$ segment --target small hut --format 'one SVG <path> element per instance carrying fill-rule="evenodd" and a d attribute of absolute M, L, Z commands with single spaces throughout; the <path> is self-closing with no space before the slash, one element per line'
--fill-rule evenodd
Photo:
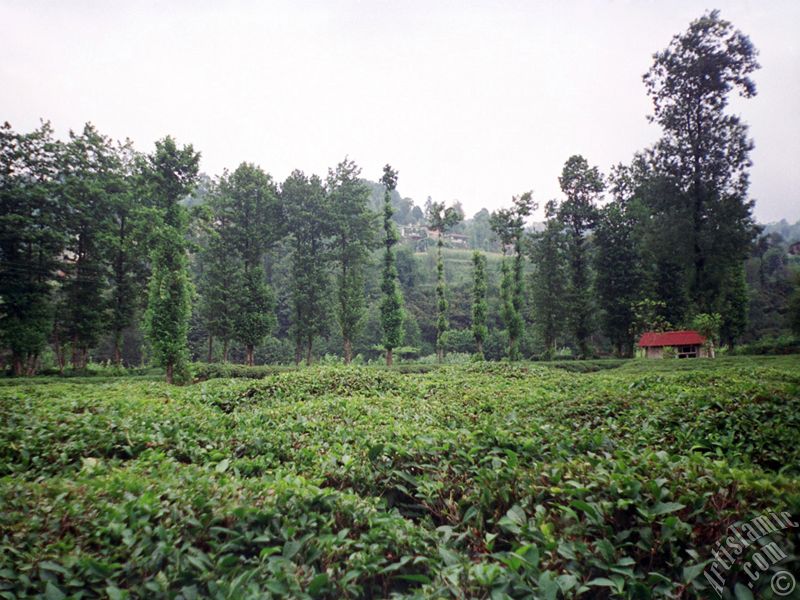
<path fill-rule="evenodd" d="M 641 335 L 638 346 L 644 349 L 646 358 L 664 358 L 664 347 L 674 348 L 677 358 L 687 358 L 708 357 L 708 351 L 706 345 L 706 338 L 696 331 L 692 330 L 684 330 L 680 331 L 658 332 L 647 332 Z"/>

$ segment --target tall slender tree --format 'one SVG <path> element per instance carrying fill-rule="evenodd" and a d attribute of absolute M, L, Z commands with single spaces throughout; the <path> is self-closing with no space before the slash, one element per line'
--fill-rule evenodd
<path fill-rule="evenodd" d="M 495 210 L 490 217 L 490 226 L 501 244 L 503 257 L 501 265 L 501 292 L 502 306 L 501 315 L 508 334 L 508 359 L 519 360 L 520 356 L 519 342 L 524 332 L 524 311 L 523 251 L 524 221 L 538 206 L 533 200 L 531 191 L 512 198 L 512 208 Z M 510 250 L 513 256 L 511 265 L 506 259 Z"/>
<path fill-rule="evenodd" d="M 130 141 L 126 141 L 119 149 L 122 173 L 120 190 L 112 196 L 113 203 L 111 212 L 112 230 L 109 242 L 110 248 L 110 302 L 109 321 L 112 337 L 114 362 L 118 366 L 122 364 L 122 352 L 123 332 L 134 324 L 137 313 L 142 307 L 143 292 L 147 278 L 147 264 L 145 246 L 147 223 L 147 209 L 142 200 L 138 175 L 144 157 L 135 152 Z"/>
<path fill-rule="evenodd" d="M 444 356 L 444 336 L 449 326 L 447 315 L 448 305 L 446 295 L 446 283 L 444 273 L 444 263 L 442 253 L 445 232 L 463 220 L 463 214 L 455 207 L 447 207 L 441 202 L 430 202 L 426 216 L 429 228 L 437 232 L 437 284 L 436 288 L 437 308 L 436 349 L 437 361 L 441 363 Z"/>
<path fill-rule="evenodd" d="M 170 136 L 157 142 L 155 152 L 149 156 L 146 167 L 145 177 L 151 201 L 158 211 L 159 219 L 154 229 L 151 256 L 152 272 L 149 284 L 148 304 L 145 316 L 145 329 L 156 360 L 165 369 L 167 383 L 173 383 L 177 378 L 182 380 L 188 375 L 186 362 L 188 357 L 187 338 L 193 288 L 189 277 L 186 236 L 188 221 L 187 210 L 179 203 L 191 190 L 197 176 L 200 155 L 190 145 L 179 148 Z"/>
<path fill-rule="evenodd" d="M 737 270 L 731 266 L 745 259 L 751 242 L 757 232 L 752 219 L 753 202 L 747 198 L 750 153 L 753 147 L 746 124 L 737 116 L 726 112 L 730 94 L 734 92 L 747 99 L 756 95 L 756 86 L 749 76 L 758 69 L 757 52 L 749 38 L 720 17 L 719 11 L 714 10 L 693 21 L 686 32 L 675 36 L 667 48 L 655 55 L 652 67 L 643 77 L 654 107 L 652 119 L 661 126 L 664 133 L 652 152 L 657 169 L 671 181 L 677 193 L 671 195 L 672 212 L 688 214 L 689 228 L 681 232 L 691 258 L 689 294 L 693 307 L 704 312 L 716 311 L 722 301 L 727 276 Z"/>
<path fill-rule="evenodd" d="M 85 368 L 88 357 L 88 350 L 96 344 L 107 323 L 110 265 L 113 255 L 113 217 L 117 197 L 125 194 L 121 161 L 111 140 L 101 134 L 90 124 L 86 124 L 81 134 L 70 131 L 70 139 L 63 154 L 62 179 L 59 188 L 69 209 L 66 215 L 66 225 L 69 236 L 67 260 L 65 264 L 67 276 L 63 286 L 64 302 L 64 328 L 72 344 L 72 364 L 74 369 Z"/>
<path fill-rule="evenodd" d="M 361 169 L 352 161 L 346 158 L 328 173 L 327 183 L 333 228 L 333 249 L 338 266 L 337 285 L 337 317 L 342 334 L 344 362 L 350 364 L 353 354 L 353 341 L 359 332 L 365 311 L 364 271 L 369 251 L 374 247 L 376 240 L 376 219 L 369 206 L 370 190 L 360 178 Z"/>
<path fill-rule="evenodd" d="M 313 357 L 313 344 L 315 338 L 326 334 L 328 330 L 330 285 L 328 267 L 330 257 L 329 244 L 332 226 L 328 199 L 321 179 L 315 175 L 308 177 L 301 171 L 297 170 L 290 174 L 282 186 L 281 197 L 292 245 L 291 292 L 293 315 L 293 334 L 295 341 L 295 363 L 300 364 L 304 349 L 306 364 L 311 364 Z"/>
<path fill-rule="evenodd" d="M 397 181 L 397 172 L 387 164 L 384 168 L 381 183 L 384 187 L 384 210 L 383 214 L 384 240 L 385 249 L 382 282 L 381 287 L 383 294 L 380 306 L 381 318 L 381 323 L 383 331 L 383 345 L 386 351 L 386 366 L 391 366 L 393 362 L 393 350 L 401 345 L 403 340 L 403 323 L 404 319 L 403 300 L 398 281 L 398 275 L 395 258 L 394 247 L 399 240 L 396 227 L 392 219 L 393 211 L 391 200 L 391 193 L 396 189 Z"/>
<path fill-rule="evenodd" d="M 487 292 L 486 261 L 486 256 L 479 251 L 475 251 L 472 258 L 473 268 L 473 291 L 472 314 L 472 331 L 476 346 L 476 356 L 482 360 L 484 357 L 483 346 L 488 336 L 487 318 L 488 316 L 488 307 L 486 298 Z"/>
<path fill-rule="evenodd" d="M 559 207 L 558 212 L 559 220 L 567 226 L 570 276 L 567 298 L 567 303 L 572 331 L 581 357 L 587 357 L 589 352 L 588 339 L 592 330 L 591 318 L 592 314 L 591 285 L 589 274 L 589 259 L 586 246 L 586 234 L 596 226 L 597 214 L 596 203 L 605 188 L 602 176 L 597 167 L 590 167 L 586 159 L 579 155 L 574 155 L 567 160 L 559 178 L 561 188 L 566 197 Z"/>
<path fill-rule="evenodd" d="M 562 324 L 565 318 L 564 299 L 566 286 L 565 275 L 566 262 L 564 236 L 564 225 L 557 218 L 557 203 L 552 199 L 546 205 L 545 211 L 546 219 L 544 230 L 533 235 L 530 247 L 530 255 L 534 268 L 532 279 L 532 298 L 534 310 L 534 322 L 541 336 L 547 356 L 552 356 L 555 350 L 557 336 L 563 332 Z"/>
<path fill-rule="evenodd" d="M 254 349 L 272 330 L 276 325 L 274 295 L 267 284 L 263 264 L 264 255 L 283 234 L 283 213 L 276 185 L 270 176 L 257 166 L 249 163 L 243 163 L 232 173 L 226 173 L 220 180 L 216 190 L 211 195 L 211 203 L 224 252 L 230 253 L 229 261 L 233 270 L 228 275 L 231 283 L 230 336 L 245 346 L 245 364 L 254 365 Z"/>
<path fill-rule="evenodd" d="M 635 232 L 636 222 L 632 207 L 617 199 L 600 210 L 595 233 L 595 241 L 597 248 L 594 258 L 594 264 L 596 276 L 595 287 L 598 304 L 602 311 L 602 328 L 614 347 L 616 354 L 621 357 L 633 356 L 635 309 L 635 304 L 641 297 L 643 289 L 643 272 L 640 262 L 640 255 Z"/>

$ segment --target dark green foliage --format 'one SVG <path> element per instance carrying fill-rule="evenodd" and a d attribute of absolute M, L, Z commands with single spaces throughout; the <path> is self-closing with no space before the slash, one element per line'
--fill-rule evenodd
<path fill-rule="evenodd" d="M 234 290 L 234 301 L 233 330 L 235 338 L 245 346 L 246 352 L 246 365 L 254 366 L 254 348 L 262 342 L 266 336 L 270 334 L 276 325 L 276 318 L 274 313 L 275 303 L 271 288 L 267 285 L 263 268 L 259 265 L 243 271 L 235 281 Z"/>
<path fill-rule="evenodd" d="M 102 135 L 88 123 L 80 134 L 70 132 L 70 141 L 65 145 L 61 161 L 61 180 L 58 192 L 64 196 L 64 204 L 70 207 L 65 220 L 68 237 L 65 266 L 66 277 L 61 290 L 64 297 L 61 305 L 60 326 L 66 339 L 72 344 L 72 364 L 74 369 L 85 369 L 89 349 L 97 344 L 102 331 L 106 326 L 109 290 L 109 267 L 114 259 L 119 259 L 119 252 L 115 252 L 117 234 L 114 219 L 115 209 L 127 194 L 121 159 L 109 138 Z M 123 301 L 123 295 L 130 291 L 124 279 L 126 274 L 124 267 L 114 270 L 115 278 L 121 280 L 115 290 L 116 307 L 124 309 L 115 311 L 115 317 L 131 317 L 131 308 Z"/>
<path fill-rule="evenodd" d="M 198 170 L 199 156 L 190 145 L 179 149 L 172 137 L 156 142 L 156 150 L 148 159 L 145 174 L 147 189 L 152 203 L 159 211 L 159 221 L 155 224 L 152 240 L 153 249 L 151 255 L 152 274 L 150 279 L 147 310 L 145 314 L 145 328 L 156 363 L 165 368 L 167 381 L 171 383 L 176 378 L 180 380 L 187 378 L 187 339 L 193 287 L 189 277 L 186 238 L 187 217 L 185 208 L 179 203 L 191 189 Z"/>
<path fill-rule="evenodd" d="M 478 251 L 473 252 L 473 285 L 472 308 L 472 333 L 476 347 L 476 353 L 480 360 L 484 358 L 483 346 L 488 336 L 487 320 L 488 312 L 488 305 L 486 299 L 487 290 L 486 267 L 486 256 Z"/>
<path fill-rule="evenodd" d="M 575 155 L 567 159 L 559 179 L 560 186 L 566 198 L 558 208 L 558 219 L 566 226 L 570 277 L 565 300 L 567 309 L 568 318 L 580 355 L 584 357 L 589 355 L 588 339 L 592 329 L 592 316 L 593 312 L 589 268 L 589 260 L 586 236 L 595 227 L 598 216 L 596 204 L 605 187 L 602 176 L 597 167 L 590 167 L 587 160 L 581 156 Z"/>
<path fill-rule="evenodd" d="M 312 363 L 314 338 L 327 333 L 330 308 L 330 280 L 327 268 L 330 259 L 329 237 L 332 232 L 332 223 L 330 205 L 321 180 L 316 174 L 308 178 L 303 172 L 295 170 L 282 185 L 281 198 L 291 236 L 292 256 L 292 272 L 291 290 L 293 317 L 293 334 L 296 348 L 295 359 L 298 364 L 305 349 L 306 364 Z"/>
<path fill-rule="evenodd" d="M 502 246 L 503 259 L 501 267 L 501 314 L 508 336 L 508 358 L 513 361 L 521 358 L 519 344 L 524 331 L 524 292 L 522 244 L 525 220 L 537 207 L 530 191 L 512 198 L 512 208 L 497 210 L 491 214 L 490 223 L 493 232 Z M 509 265 L 505 255 L 510 249 L 513 253 L 513 264 Z"/>
<path fill-rule="evenodd" d="M 397 173 L 387 164 L 384 168 L 381 182 L 385 187 L 383 221 L 385 250 L 384 254 L 381 289 L 382 295 L 380 306 L 381 322 L 383 333 L 382 343 L 386 351 L 386 362 L 388 366 L 392 366 L 392 351 L 403 343 L 403 326 L 404 316 L 402 295 L 398 283 L 398 274 L 395 262 L 395 254 L 394 247 L 399 239 L 395 224 L 392 220 L 393 211 L 391 203 L 391 193 L 397 186 Z"/>
<path fill-rule="evenodd" d="M 121 173 L 116 182 L 119 186 L 112 197 L 111 231 L 109 245 L 110 274 L 109 278 L 110 296 L 109 303 L 110 307 L 108 323 L 113 337 L 113 360 L 118 367 L 122 365 L 122 347 L 124 331 L 135 323 L 137 314 L 144 306 L 144 291 L 147 279 L 147 252 L 145 248 L 147 237 L 148 210 L 140 197 L 140 184 L 138 175 L 144 158 L 134 151 L 129 142 L 119 149 L 119 156 Z"/>
<path fill-rule="evenodd" d="M 444 203 L 438 202 L 431 202 L 427 209 L 426 218 L 430 229 L 437 232 L 437 281 L 436 290 L 437 312 L 436 343 L 437 360 L 441 362 L 444 355 L 444 336 L 449 327 L 447 315 L 448 305 L 446 295 L 446 285 L 444 273 L 444 262 L 442 256 L 442 250 L 444 243 L 444 234 L 463 220 L 463 214 L 455 207 L 445 207 Z"/>
<path fill-rule="evenodd" d="M 641 298 L 644 287 L 644 276 L 635 229 L 637 225 L 634 207 L 618 198 L 600 210 L 594 237 L 597 250 L 594 257 L 594 265 L 596 274 L 595 285 L 598 305 L 603 311 L 602 318 L 603 330 L 610 340 L 618 357 L 632 357 L 635 340 L 634 322 L 635 318 L 634 307 L 637 301 Z"/>
<path fill-rule="evenodd" d="M 725 281 L 720 302 L 720 312 L 722 316 L 722 321 L 720 327 L 720 337 L 723 344 L 734 347 L 737 340 L 741 338 L 747 329 L 748 307 L 749 300 L 747 284 L 745 278 L 744 263 L 733 264 Z"/>
<path fill-rule="evenodd" d="M 550 356 L 555 350 L 557 337 L 564 331 L 563 322 L 565 318 L 566 264 L 564 225 L 557 218 L 557 204 L 552 200 L 547 203 L 545 213 L 547 217 L 544 230 L 533 235 L 529 247 L 530 257 L 535 269 L 532 278 L 532 299 L 534 310 L 534 321 L 544 343 L 546 356 Z"/>
<path fill-rule="evenodd" d="M 232 173 L 226 173 L 210 193 L 210 208 L 212 212 L 212 226 L 206 250 L 200 257 L 204 268 L 203 289 L 210 297 L 200 306 L 210 336 L 215 336 L 223 340 L 223 360 L 227 360 L 227 344 L 229 339 L 240 342 L 245 348 L 245 363 L 254 365 L 254 350 L 273 329 L 276 322 L 274 311 L 274 296 L 266 281 L 263 265 L 263 256 L 281 237 L 284 231 L 284 214 L 278 196 L 277 187 L 269 174 L 253 164 L 243 163 Z"/>
<path fill-rule="evenodd" d="M 342 333 L 344 362 L 350 364 L 353 354 L 353 341 L 359 333 L 365 311 L 364 271 L 369 252 L 375 244 L 376 238 L 375 214 L 369 210 L 369 189 L 359 177 L 361 172 L 359 167 L 352 161 L 345 159 L 335 169 L 329 171 L 327 185 L 333 223 L 333 250 L 338 264 L 337 287 L 338 300 L 336 313 Z"/>
<path fill-rule="evenodd" d="M 236 278 L 238 265 L 236 255 L 227 246 L 218 232 L 210 232 L 206 240 L 206 244 L 198 256 L 200 271 L 198 279 L 198 287 L 200 300 L 198 309 L 202 320 L 210 338 L 223 341 L 223 362 L 227 361 L 228 345 L 233 336 L 235 312 L 235 286 L 231 286 L 231 280 Z M 208 355 L 208 362 L 212 360 L 214 356 Z"/>
<path fill-rule="evenodd" d="M 716 9 L 692 22 L 685 33 L 674 37 L 668 48 L 655 55 L 653 66 L 643 78 L 655 108 L 652 120 L 661 126 L 664 135 L 654 148 L 653 157 L 657 172 L 665 177 L 675 192 L 672 196 L 673 212 L 682 213 L 689 225 L 681 231 L 689 261 L 689 298 L 699 311 L 719 309 L 730 267 L 743 260 L 756 233 L 751 216 L 753 202 L 747 198 L 749 157 L 753 144 L 748 137 L 748 129 L 738 116 L 726 113 L 729 96 L 734 91 L 746 99 L 756 95 L 756 87 L 750 76 L 759 66 L 756 60 L 757 52 L 748 37 L 720 18 Z M 680 226 L 676 219 L 672 226 Z"/>
<path fill-rule="evenodd" d="M 795 289 L 792 295 L 789 303 L 788 318 L 791 330 L 798 336 L 800 336 L 800 272 L 795 275 Z"/>
<path fill-rule="evenodd" d="M 27 134 L 18 134 L 6 122 L 0 129 L 0 291 L 2 306 L 0 313 L 0 332 L 4 347 L 10 349 L 13 371 L 18 375 L 35 373 L 37 360 L 45 345 L 53 324 L 52 291 L 60 254 L 67 240 L 62 221 L 65 210 L 61 196 L 54 193 L 59 170 L 59 144 L 54 141 L 49 123 L 43 123 L 39 129 Z"/>

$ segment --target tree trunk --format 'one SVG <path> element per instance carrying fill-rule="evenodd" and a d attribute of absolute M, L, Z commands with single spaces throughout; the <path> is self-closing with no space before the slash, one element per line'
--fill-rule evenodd
<path fill-rule="evenodd" d="M 167 363 L 166 368 L 166 382 L 169 384 L 173 384 L 174 378 L 174 365 L 171 361 Z"/>
<path fill-rule="evenodd" d="M 254 366 L 254 347 L 251 343 L 246 346 L 246 364 L 249 366 Z"/>
<path fill-rule="evenodd" d="M 223 342 L 223 363 L 227 363 L 228 361 L 228 341 L 226 337 Z"/>
<path fill-rule="evenodd" d="M 440 347 L 436 349 L 437 363 L 442 363 L 443 361 L 444 353 L 444 349 Z"/>
<path fill-rule="evenodd" d="M 121 340 L 122 336 L 121 331 L 116 331 L 114 338 L 114 362 L 117 367 L 121 366 L 122 361 L 121 354 Z"/>
<path fill-rule="evenodd" d="M 38 355 L 33 354 L 28 357 L 26 373 L 27 376 L 33 376 L 36 372 L 36 368 L 38 359 Z"/>
<path fill-rule="evenodd" d="M 13 372 L 16 377 L 24 375 L 23 362 L 22 357 L 18 355 L 14 355 L 13 362 Z"/>
<path fill-rule="evenodd" d="M 481 340 L 476 342 L 477 352 L 482 358 L 483 356 L 483 341 Z"/>
<path fill-rule="evenodd" d="M 302 358 L 302 345 L 300 339 L 296 340 L 295 351 L 295 365 L 298 366 L 300 365 Z"/>
<path fill-rule="evenodd" d="M 391 367 L 393 363 L 393 350 L 391 349 L 387 349 L 386 354 L 386 366 Z"/>
<path fill-rule="evenodd" d="M 352 341 L 348 338 L 344 338 L 344 360 L 345 364 L 350 364 L 352 360 Z"/>
<path fill-rule="evenodd" d="M 208 344 L 207 363 L 211 363 L 213 359 L 213 336 L 209 334 L 208 339 Z"/>
<path fill-rule="evenodd" d="M 72 355 L 71 359 L 72 367 L 75 371 L 76 370 L 80 369 L 80 349 L 77 338 L 77 335 L 74 335 L 72 342 Z"/>
<path fill-rule="evenodd" d="M 312 354 L 313 338 L 309 337 L 307 342 L 306 353 L 306 365 L 309 366 L 312 364 Z"/>

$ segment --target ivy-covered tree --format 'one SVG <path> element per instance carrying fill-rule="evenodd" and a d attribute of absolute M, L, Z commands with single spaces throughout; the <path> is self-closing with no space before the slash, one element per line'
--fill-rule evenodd
<path fill-rule="evenodd" d="M 151 266 L 152 272 L 149 283 L 148 304 L 145 316 L 145 330 L 157 363 L 165 369 L 167 382 L 172 383 L 176 380 L 183 380 L 188 376 L 187 365 L 188 352 L 187 340 L 193 288 L 189 275 L 188 266 L 186 234 L 188 222 L 187 210 L 179 203 L 191 190 L 197 176 L 200 155 L 190 145 L 178 148 L 174 139 L 169 136 L 157 142 L 155 152 L 148 157 L 145 174 L 147 190 L 153 205 L 158 210 L 158 221 L 154 225 L 152 240 Z"/>
<path fill-rule="evenodd" d="M 558 219 L 566 226 L 568 234 L 567 240 L 570 278 L 565 300 L 570 324 L 580 356 L 585 357 L 589 354 L 588 339 L 592 331 L 592 312 L 591 285 L 589 273 L 589 259 L 586 246 L 586 234 L 595 227 L 598 215 L 596 203 L 605 187 L 602 176 L 597 167 L 590 167 L 586 159 L 579 155 L 573 155 L 566 162 L 558 181 L 566 198 L 558 208 Z"/>
<path fill-rule="evenodd" d="M 562 333 L 565 316 L 566 266 L 564 226 L 556 217 L 557 207 L 556 202 L 552 200 L 546 204 L 545 210 L 546 220 L 544 230 L 533 235 L 530 246 L 530 257 L 534 267 L 532 278 L 532 301 L 534 309 L 534 321 L 545 347 L 545 354 L 548 358 L 553 355 L 558 335 Z"/>
<path fill-rule="evenodd" d="M 523 307 L 524 303 L 523 258 L 522 243 L 524 232 L 524 220 L 537 208 L 530 191 L 512 199 L 512 208 L 500 209 L 492 213 L 490 220 L 491 229 L 500 242 L 503 256 L 501 267 L 501 297 L 502 303 L 501 316 L 508 334 L 508 359 L 519 360 L 520 356 L 519 343 L 524 331 Z M 510 250 L 513 254 L 513 261 L 510 266 L 506 256 Z"/>
<path fill-rule="evenodd" d="M 720 17 L 719 11 L 714 10 L 693 21 L 686 32 L 675 36 L 666 49 L 654 55 L 653 65 L 643 78 L 654 107 L 652 120 L 661 126 L 663 134 L 652 153 L 657 170 L 671 182 L 675 192 L 669 195 L 673 213 L 680 214 L 686 209 L 687 225 L 680 232 L 689 256 L 689 296 L 693 307 L 706 312 L 716 311 L 722 301 L 723 291 L 732 266 L 746 259 L 750 244 L 757 232 L 752 219 L 753 203 L 747 196 L 750 155 L 754 143 L 749 139 L 747 125 L 737 116 L 726 111 L 730 95 L 735 92 L 745 99 L 756 95 L 756 87 L 750 76 L 759 66 L 756 60 L 757 52 L 749 38 Z M 672 227 L 682 227 L 680 219 L 672 219 Z"/>
<path fill-rule="evenodd" d="M 392 219 L 393 211 L 391 200 L 391 195 L 397 184 L 397 172 L 387 164 L 384 168 L 381 183 L 384 187 L 384 209 L 383 213 L 384 241 L 385 249 L 381 288 L 383 294 L 380 307 L 383 336 L 382 342 L 386 352 L 386 366 L 391 366 L 393 362 L 393 350 L 401 346 L 403 339 L 403 323 L 404 319 L 403 300 L 398 281 L 398 274 L 395 262 L 394 247 L 399 239 L 396 227 Z"/>
<path fill-rule="evenodd" d="M 337 317 L 342 334 L 344 361 L 349 365 L 353 356 L 353 342 L 358 335 L 365 312 L 364 271 L 369 252 L 376 242 L 376 224 L 375 215 L 370 209 L 370 190 L 360 178 L 361 169 L 352 161 L 346 158 L 328 173 L 327 184 L 333 230 L 332 248 L 338 265 L 337 284 Z"/>
<path fill-rule="evenodd" d="M 332 232 L 331 214 L 327 196 L 321 180 L 316 174 L 308 178 L 302 171 L 294 170 L 282 185 L 281 198 L 291 238 L 292 253 L 291 282 L 291 296 L 293 315 L 292 331 L 295 342 L 295 361 L 298 365 L 305 349 L 306 364 L 311 364 L 313 357 L 313 344 L 315 338 L 326 334 L 328 330 L 330 299 L 330 284 L 328 272 L 329 254 L 329 238 Z"/>
<path fill-rule="evenodd" d="M 54 192 L 59 175 L 60 144 L 54 140 L 51 125 L 45 122 L 37 129 L 27 134 L 17 133 L 6 122 L 0 129 L 0 302 L 0 336 L 4 347 L 10 350 L 13 371 L 15 375 L 34 374 L 40 353 L 45 346 L 53 324 L 52 288 L 58 274 L 59 262 L 66 239 L 65 233 L 61 225 L 65 209 L 62 196 Z"/>
<path fill-rule="evenodd" d="M 488 336 L 487 318 L 488 320 L 487 289 L 486 260 L 486 256 L 479 251 L 475 251 L 472 258 L 473 268 L 472 313 L 472 332 L 476 347 L 476 356 L 481 359 L 484 359 L 483 346 Z"/>
<path fill-rule="evenodd" d="M 428 207 L 426 217 L 429 228 L 437 232 L 437 284 L 436 288 L 437 308 L 436 349 L 437 361 L 441 363 L 444 356 L 444 336 L 448 328 L 446 288 L 446 283 L 444 273 L 444 265 L 442 253 L 444 236 L 446 231 L 463 221 L 463 213 L 455 207 L 447 207 L 441 202 L 431 202 Z"/>

